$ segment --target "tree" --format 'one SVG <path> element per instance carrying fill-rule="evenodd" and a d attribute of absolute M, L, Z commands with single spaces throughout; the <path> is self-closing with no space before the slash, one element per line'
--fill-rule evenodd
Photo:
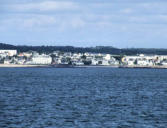
<path fill-rule="evenodd" d="M 84 55 L 80 57 L 82 58 L 80 59 L 86 60 L 87 56 L 86 58 L 86 55 Z"/>

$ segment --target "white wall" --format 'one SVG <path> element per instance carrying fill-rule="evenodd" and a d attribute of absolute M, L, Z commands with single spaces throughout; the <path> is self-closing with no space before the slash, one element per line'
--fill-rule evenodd
<path fill-rule="evenodd" d="M 0 50 L 0 53 L 3 54 L 7 54 L 9 56 L 13 56 L 17 54 L 17 50 Z"/>
<path fill-rule="evenodd" d="M 51 64 L 52 60 L 53 59 L 49 56 L 45 56 L 39 55 L 40 56 L 36 56 L 32 58 L 32 64 Z"/>

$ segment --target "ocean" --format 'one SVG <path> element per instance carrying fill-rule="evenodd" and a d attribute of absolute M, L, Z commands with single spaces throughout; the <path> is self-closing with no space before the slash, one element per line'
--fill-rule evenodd
<path fill-rule="evenodd" d="M 167 128 L 167 69 L 139 69 L 117 68 L 0 68 L 0 128 Z"/>

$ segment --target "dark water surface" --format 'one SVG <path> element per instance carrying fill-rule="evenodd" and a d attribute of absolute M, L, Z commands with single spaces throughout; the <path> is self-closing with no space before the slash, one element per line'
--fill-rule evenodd
<path fill-rule="evenodd" d="M 167 128 L 167 70 L 163 69 L 125 69 L 103 68 L 74 68 L 68 69 L 46 68 L 0 68 L 0 128 Z"/>

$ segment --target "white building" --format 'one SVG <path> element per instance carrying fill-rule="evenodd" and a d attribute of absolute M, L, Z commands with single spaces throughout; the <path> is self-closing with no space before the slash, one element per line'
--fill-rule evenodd
<path fill-rule="evenodd" d="M 96 59 L 92 59 L 92 64 L 90 65 L 98 65 L 98 61 Z"/>
<path fill-rule="evenodd" d="M 111 55 L 110 54 L 106 54 L 104 57 L 105 60 L 110 60 L 111 59 Z"/>
<path fill-rule="evenodd" d="M 32 60 L 27 62 L 27 64 L 41 64 L 46 65 L 44 64 L 48 65 L 46 64 L 51 64 L 52 60 L 52 58 L 50 56 L 46 55 L 36 55 L 32 57 Z"/>
<path fill-rule="evenodd" d="M 117 60 L 113 57 L 111 57 L 109 61 L 109 64 L 112 65 L 119 65 L 119 61 Z"/>
<path fill-rule="evenodd" d="M 167 66 L 167 59 L 166 61 L 162 61 L 161 63 L 163 66 Z"/>
<path fill-rule="evenodd" d="M 110 65 L 108 60 L 100 59 L 92 59 L 92 64 L 90 65 L 101 65 L 106 66 Z"/>
<path fill-rule="evenodd" d="M 130 65 L 134 65 L 136 60 L 138 57 L 139 56 L 126 56 L 122 58 L 122 62 L 125 64 Z"/>
<path fill-rule="evenodd" d="M 106 65 L 110 65 L 108 60 L 102 60 L 102 64 L 100 65 L 108 66 Z"/>
<path fill-rule="evenodd" d="M 139 59 L 138 61 L 137 59 L 137 65 L 142 66 L 153 66 L 154 65 L 153 61 L 149 60 L 142 59 L 144 60 Z"/>
<path fill-rule="evenodd" d="M 126 56 L 122 58 L 122 62 L 125 64 L 132 66 L 134 65 L 145 66 L 153 66 L 157 60 L 157 56 L 145 56 L 142 54 L 143 55 L 135 56 Z"/>
<path fill-rule="evenodd" d="M 7 59 L 5 59 L 4 62 L 4 64 L 10 64 L 11 62 L 11 60 Z"/>
<path fill-rule="evenodd" d="M 13 56 L 17 54 L 17 50 L 0 50 L 0 54 L 6 54 L 8 56 Z"/>
<path fill-rule="evenodd" d="M 85 64 L 81 61 L 75 61 L 71 64 L 79 66 L 81 66 Z"/>

